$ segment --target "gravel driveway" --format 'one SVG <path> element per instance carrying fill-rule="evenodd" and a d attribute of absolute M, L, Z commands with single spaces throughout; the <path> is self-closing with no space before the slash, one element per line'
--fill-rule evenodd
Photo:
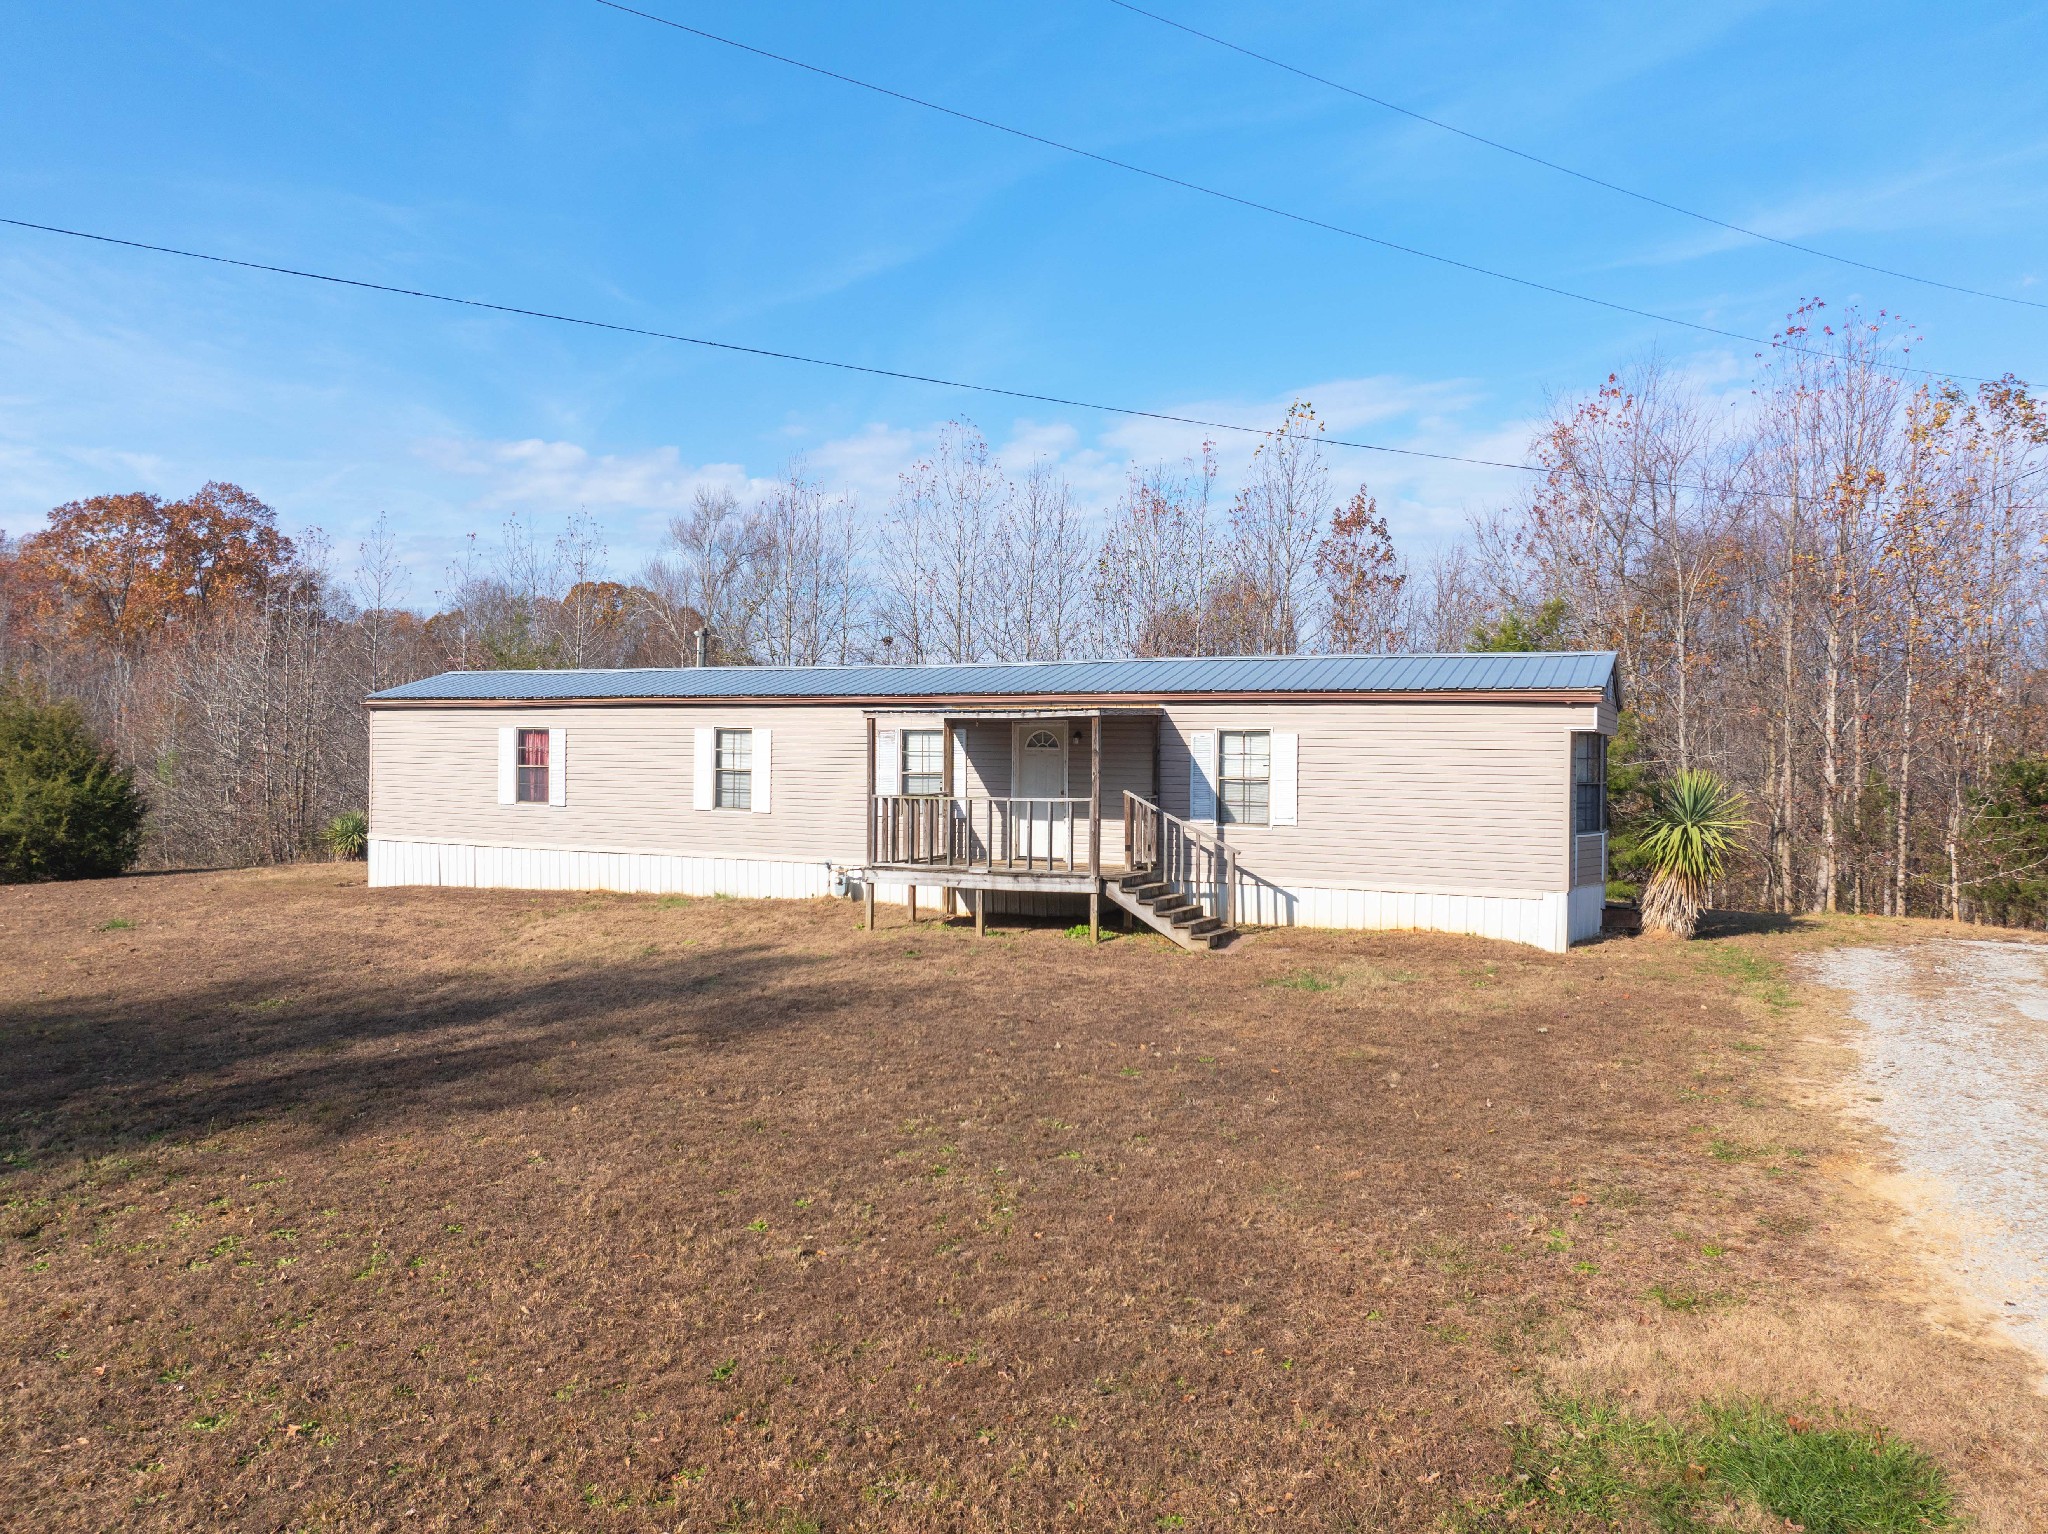
<path fill-rule="evenodd" d="M 1821 983 L 1850 993 L 1852 1014 L 1865 1026 L 1860 1038 L 1867 1112 L 1891 1139 L 1904 1168 L 1930 1195 L 1921 1217 L 1944 1230 L 1957 1251 L 1956 1276 L 1966 1293 L 2001 1317 L 2014 1338 L 2048 1364 L 2048 945 L 1943 940 L 1911 947 L 1842 949 L 1818 957 L 1811 972 Z"/>

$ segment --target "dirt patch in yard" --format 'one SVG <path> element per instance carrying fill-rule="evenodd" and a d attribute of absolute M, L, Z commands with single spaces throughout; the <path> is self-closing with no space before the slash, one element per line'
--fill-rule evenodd
<path fill-rule="evenodd" d="M 367 888 L 346 868 L 307 868 L 0 891 L 0 1500 L 49 1528 L 1431 1528 L 1497 1496 L 1508 1425 L 1547 1387 L 1825 1395 L 1885 1418 L 1945 1461 L 1990 1529 L 2048 1501 L 2048 1427 L 2014 1362 L 1931 1330 L 1853 1240 L 1876 1216 L 1822 1161 L 1858 1152 L 1839 1117 L 1800 1100 L 1801 1001 L 1780 960 L 1837 932 L 1744 933 L 1689 947 L 1613 942 L 1559 957 L 1469 939 L 1273 932 L 1204 958 L 1139 935 L 1092 948 L 1048 927 L 975 939 L 963 924 L 860 931 L 851 905 Z M 1900 1383 L 1916 1368 L 1947 1382 L 1917 1399 Z"/>

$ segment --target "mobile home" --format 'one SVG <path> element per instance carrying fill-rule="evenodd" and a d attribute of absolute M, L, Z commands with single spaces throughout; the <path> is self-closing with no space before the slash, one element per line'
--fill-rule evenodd
<path fill-rule="evenodd" d="M 1244 925 L 1425 929 L 1485 935 L 1557 950 L 1599 931 L 1606 875 L 1605 755 L 1619 703 L 1612 653 L 1197 658 L 970 665 L 451 672 L 371 696 L 370 882 L 798 897 L 840 896 L 964 905 L 977 919 L 1069 901 L 1093 922 L 1113 906 L 1193 947 L 1215 946 Z"/>

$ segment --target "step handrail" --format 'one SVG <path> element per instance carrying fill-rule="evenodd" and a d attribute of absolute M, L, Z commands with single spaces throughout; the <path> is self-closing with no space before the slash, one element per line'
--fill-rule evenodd
<path fill-rule="evenodd" d="M 1185 885 L 1198 903 L 1206 897 L 1216 902 L 1214 913 L 1227 928 L 1235 925 L 1238 880 L 1237 849 L 1197 825 L 1172 814 L 1130 790 L 1123 791 L 1126 867 L 1149 870 L 1175 887 Z"/>

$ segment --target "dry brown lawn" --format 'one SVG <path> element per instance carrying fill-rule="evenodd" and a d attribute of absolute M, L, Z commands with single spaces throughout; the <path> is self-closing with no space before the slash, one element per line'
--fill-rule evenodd
<path fill-rule="evenodd" d="M 1834 1019 L 1781 971 L 1793 949 L 1908 928 L 1821 924 L 1678 945 L 1614 941 L 1560 956 L 1444 936 L 1268 933 L 1202 958 L 1141 935 L 1090 948 L 1050 926 L 989 936 L 893 916 L 865 935 L 852 905 L 368 888 L 349 868 L 318 866 L 0 891 L 0 1501 L 10 1526 L 44 1529 L 1439 1529 L 1497 1494 L 1509 1424 L 1557 1388 L 1663 1409 L 1730 1394 L 1847 1405 L 1939 1455 L 1986 1530 L 2026 1530 L 2048 1495 L 2048 1414 L 2021 1359 L 1985 1338 L 1887 1244 L 1882 1208 L 1853 1175 L 1875 1152 L 1828 1102 Z"/>

